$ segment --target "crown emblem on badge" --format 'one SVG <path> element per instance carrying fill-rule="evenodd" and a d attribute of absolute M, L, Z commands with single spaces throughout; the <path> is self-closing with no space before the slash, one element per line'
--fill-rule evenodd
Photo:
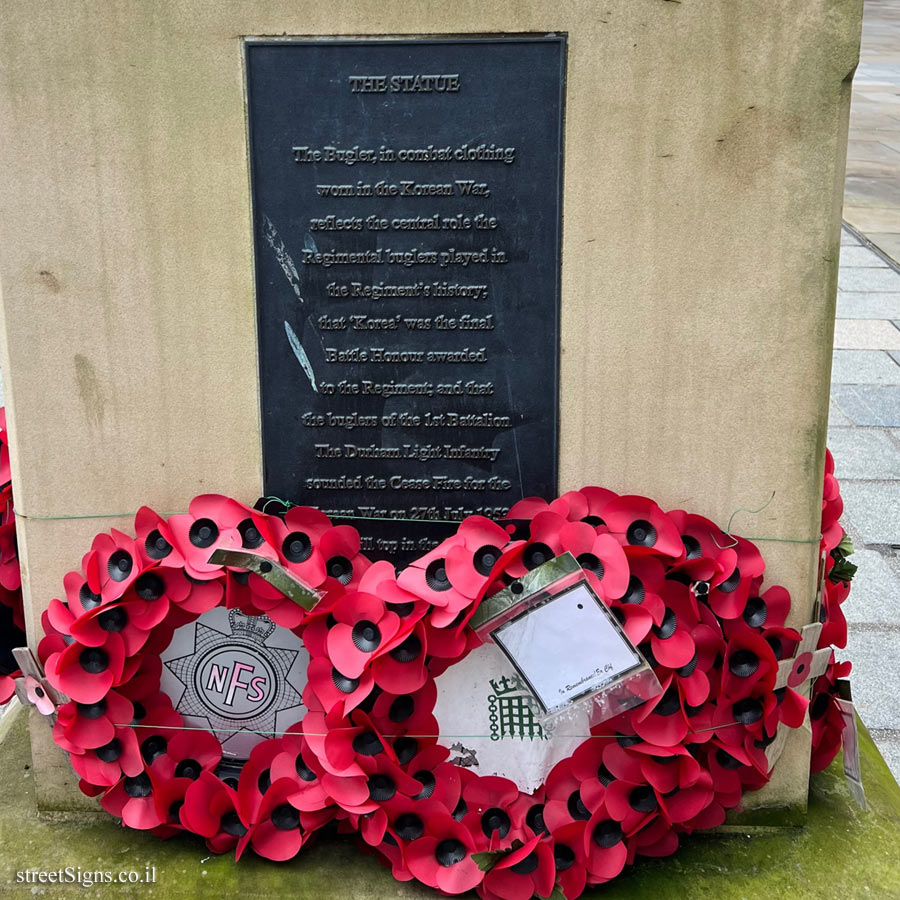
<path fill-rule="evenodd" d="M 229 613 L 229 619 L 232 635 L 236 637 L 242 637 L 262 644 L 275 629 L 275 623 L 266 616 L 248 616 L 236 609 L 232 609 Z"/>

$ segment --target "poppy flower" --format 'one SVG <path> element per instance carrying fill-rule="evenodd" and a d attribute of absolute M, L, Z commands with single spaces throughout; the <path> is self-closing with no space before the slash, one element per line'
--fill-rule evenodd
<path fill-rule="evenodd" d="M 153 833 L 162 839 L 167 839 L 184 830 L 180 815 L 187 789 L 192 784 L 192 780 L 186 777 L 170 778 L 159 778 L 157 773 L 151 770 L 150 775 L 153 788 L 152 795 L 157 814 L 163 823 L 151 829 Z"/>
<path fill-rule="evenodd" d="M 79 753 L 86 749 L 94 749 L 108 743 L 116 736 L 116 725 L 128 724 L 133 718 L 133 707 L 131 702 L 119 692 L 111 689 L 105 696 L 93 703 L 78 703 L 72 700 L 60 707 L 54 729 L 54 740 L 70 751 Z"/>
<path fill-rule="evenodd" d="M 429 816 L 425 822 L 425 834 L 406 848 L 406 861 L 409 869 L 418 880 L 447 894 L 460 894 L 475 887 L 483 880 L 483 874 L 472 857 L 475 847 L 468 829 L 448 815 Z"/>
<path fill-rule="evenodd" d="M 243 816 L 238 801 L 237 792 L 210 772 L 204 770 L 187 787 L 180 813 L 181 821 L 188 830 L 205 838 L 207 846 L 213 853 L 221 853 L 234 849 L 239 839 L 248 833 L 250 821 Z"/>
<path fill-rule="evenodd" d="M 93 703 L 99 700 L 121 679 L 125 663 L 125 648 L 121 637 L 115 633 L 110 633 L 103 647 L 91 647 L 75 642 L 68 646 L 61 652 L 52 654 L 48 659 L 45 668 L 47 679 L 52 686 L 72 699 L 84 703 Z"/>
<path fill-rule="evenodd" d="M 832 645 L 842 649 L 846 647 L 848 634 L 847 623 L 841 604 L 844 598 L 839 591 L 825 589 L 819 620 L 823 622 L 823 626 L 818 646 L 827 646 Z"/>
<path fill-rule="evenodd" d="M 447 577 L 456 590 L 471 600 L 480 598 L 486 584 L 494 579 L 503 562 L 503 553 L 509 543 L 508 533 L 498 524 L 482 516 L 470 516 L 461 523 L 455 536 L 450 539 L 451 545 L 447 549 Z"/>
<path fill-rule="evenodd" d="M 705 517 L 682 510 L 669 511 L 668 516 L 679 532 L 684 550 L 684 558 L 673 566 L 673 571 L 687 574 L 694 580 L 708 580 L 724 568 L 718 561 L 720 554 L 735 542 L 714 523 Z"/>
<path fill-rule="evenodd" d="M 331 528 L 322 535 L 319 545 L 319 549 L 325 562 L 326 578 L 335 580 L 346 589 L 357 586 L 362 576 L 370 565 L 369 561 L 360 551 L 360 536 L 356 529 L 348 525 L 339 525 Z"/>
<path fill-rule="evenodd" d="M 155 801 L 154 792 L 155 787 L 150 775 L 146 770 L 132 776 L 125 776 L 112 787 L 104 793 L 100 800 L 101 807 L 113 816 L 122 819 L 123 824 L 138 830 L 147 830 L 165 824 L 165 817 L 160 815 Z"/>
<path fill-rule="evenodd" d="M 329 791 L 343 808 L 352 814 L 364 814 L 372 812 L 388 801 L 401 794 L 414 799 L 423 793 L 423 784 L 399 767 L 391 757 L 384 753 L 361 760 L 360 764 L 365 773 L 362 780 L 362 785 L 368 793 L 364 799 L 349 802 L 334 783 L 336 778 L 326 776 L 324 781 Z M 356 782 L 353 789 L 358 789 L 359 780 L 355 775 L 341 780 Z"/>
<path fill-rule="evenodd" d="M 169 615 L 170 604 L 196 614 L 206 611 L 205 604 L 198 605 L 198 595 L 193 595 L 193 586 L 208 587 L 208 582 L 197 583 L 189 580 L 182 570 L 155 566 L 143 570 L 123 595 L 125 601 L 139 599 L 148 604 L 148 615 L 160 616 L 160 610 L 165 610 L 164 615 Z"/>
<path fill-rule="evenodd" d="M 750 767 L 753 763 L 745 748 L 739 744 L 726 744 L 717 739 L 709 742 L 707 746 L 706 769 L 711 777 L 711 786 L 715 793 L 717 800 L 727 808 L 735 806 L 739 803 L 743 790 L 741 775 L 742 769 Z"/>
<path fill-rule="evenodd" d="M 667 819 L 661 816 L 642 827 L 627 841 L 628 851 L 628 864 L 632 864 L 638 855 L 649 857 L 663 857 L 671 855 L 677 850 L 679 841 L 678 836 Z"/>
<path fill-rule="evenodd" d="M 318 510 L 299 506 L 288 510 L 284 519 L 254 511 L 252 515 L 253 530 L 245 533 L 245 548 L 258 552 L 267 553 L 274 549 L 281 564 L 303 583 L 313 589 L 320 587 L 328 576 L 320 546 L 322 537 L 333 527 L 327 516 Z M 274 600 L 278 592 L 263 580 L 250 576 L 255 590 Z"/>
<path fill-rule="evenodd" d="M 626 835 L 622 822 L 611 816 L 602 804 L 586 823 L 583 832 L 583 847 L 587 872 L 587 880 L 589 884 L 599 884 L 610 880 L 618 875 L 624 867 L 628 856 L 628 849 L 625 841 Z"/>
<path fill-rule="evenodd" d="M 15 678 L 22 674 L 18 671 L 14 673 L 0 675 L 0 706 L 6 703 L 15 695 Z"/>
<path fill-rule="evenodd" d="M 636 743 L 613 741 L 606 745 L 603 751 L 602 764 L 607 773 L 608 781 L 619 780 L 634 785 L 649 784 L 661 798 L 679 788 L 693 786 L 701 777 L 701 766 L 684 747 L 660 747 L 640 741 Z"/>
<path fill-rule="evenodd" d="M 609 534 L 599 533 L 596 528 L 583 521 L 566 523 L 560 530 L 559 537 L 562 552 L 570 552 L 585 571 L 591 584 L 603 599 L 620 599 L 627 589 L 630 576 L 628 560 L 619 542 Z"/>
<path fill-rule="evenodd" d="M 429 670 L 435 678 L 451 665 L 465 657 L 470 651 L 483 643 L 473 629 L 466 627 L 477 607 L 474 603 L 467 611 L 463 611 L 452 623 L 438 628 L 434 619 L 437 611 L 423 620 L 426 643 L 431 661 Z"/>
<path fill-rule="evenodd" d="M 825 673 L 817 679 L 814 685 L 809 709 L 812 734 L 812 746 L 811 769 L 815 773 L 824 770 L 833 760 L 841 746 L 844 722 L 840 708 L 836 703 L 838 679 L 847 677 L 852 667 L 850 662 L 836 663 L 832 661 Z"/>
<path fill-rule="evenodd" d="M 433 679 L 429 679 L 422 687 L 408 694 L 393 694 L 386 692 L 379 695 L 374 704 L 370 715 L 375 728 L 383 735 L 396 739 L 408 735 L 415 735 L 418 749 L 436 741 L 439 727 L 433 713 L 437 697 L 437 687 Z M 401 753 L 396 751 L 399 759 Z"/>
<path fill-rule="evenodd" d="M 555 866 L 553 849 L 549 841 L 542 836 L 534 836 L 520 847 L 501 857 L 485 875 L 483 882 L 478 887 L 478 893 L 485 900 L 531 900 L 532 896 L 547 897 L 552 893 L 555 880 Z"/>
<path fill-rule="evenodd" d="M 111 634 L 117 634 L 123 642 L 125 655 L 131 658 L 143 647 L 151 632 L 166 616 L 168 604 L 155 602 L 149 603 L 139 599 L 135 599 L 130 602 L 123 600 L 106 603 L 82 614 L 72 622 L 69 632 L 80 643 L 89 647 L 104 647 Z"/>
<path fill-rule="evenodd" d="M 427 680 L 426 661 L 426 652 L 427 644 L 424 624 L 420 620 L 412 630 L 399 641 L 395 640 L 387 652 L 377 656 L 371 666 L 371 674 L 378 686 L 385 691 L 395 694 L 402 694 L 414 692 L 423 686 Z"/>
<path fill-rule="evenodd" d="M 762 686 L 756 686 L 750 694 L 736 699 L 723 696 L 719 698 L 713 718 L 713 724 L 716 728 L 715 736 L 725 744 L 731 746 L 740 745 L 744 740 L 747 733 L 757 738 L 761 737 L 768 718 L 777 705 L 777 697 L 770 691 L 766 691 Z"/>
<path fill-rule="evenodd" d="M 324 786 L 323 779 L 325 771 L 300 730 L 301 726 L 296 724 L 295 730 L 283 735 L 281 741 L 281 750 L 272 760 L 270 766 L 270 777 L 274 780 L 285 778 L 295 778 L 295 792 L 291 798 L 292 804 L 302 811 L 316 811 L 332 805 L 333 801 Z"/>
<path fill-rule="evenodd" d="M 562 515 L 549 509 L 538 513 L 530 523 L 529 536 L 527 541 L 516 543 L 511 549 L 505 567 L 506 575 L 517 578 L 553 559 L 564 551 L 561 536 L 564 528 L 570 522 Z"/>
<path fill-rule="evenodd" d="M 402 849 L 425 834 L 425 822 L 429 817 L 447 815 L 447 809 L 436 800 L 410 797 L 398 792 L 394 797 L 384 803 L 382 808 L 385 814 L 385 829 Z M 371 839 L 375 835 L 371 834 L 366 839 L 368 843 L 375 845 Z"/>
<path fill-rule="evenodd" d="M 395 645 L 394 639 L 401 627 L 401 619 L 394 613 L 389 611 L 381 600 L 373 595 L 354 591 L 339 599 L 332 608 L 331 614 L 336 621 L 328 632 L 326 642 L 328 655 L 337 669 L 350 678 L 358 678 L 369 662 Z"/>
<path fill-rule="evenodd" d="M 547 828 L 554 833 L 560 828 L 575 821 L 588 821 L 592 811 L 586 804 L 594 799 L 598 805 L 602 802 L 605 785 L 601 782 L 597 785 L 589 782 L 585 784 L 574 773 L 573 759 L 567 758 L 557 763 L 550 772 L 545 783 L 545 802 L 543 812 L 543 818 Z"/>
<path fill-rule="evenodd" d="M 162 670 L 162 661 L 158 655 L 146 655 L 142 654 L 139 663 L 139 667 L 132 675 L 128 682 L 116 687 L 116 691 L 133 702 L 144 701 L 155 696 L 159 691 L 160 681 Z"/>
<path fill-rule="evenodd" d="M 651 617 L 647 629 L 648 633 L 651 626 L 661 624 L 665 613 L 665 606 L 662 596 L 666 587 L 666 571 L 662 562 L 654 557 L 635 555 L 630 549 L 626 549 L 630 575 L 626 589 L 623 595 L 611 604 L 612 608 L 624 608 L 630 606 L 640 607 Z M 642 643 L 643 637 L 637 641 L 629 634 L 632 643 Z M 626 623 L 630 620 L 626 617 Z"/>
<path fill-rule="evenodd" d="M 680 535 L 674 523 L 661 509 L 657 504 L 647 498 L 633 495 L 623 495 L 612 500 L 603 508 L 603 518 L 609 531 L 622 545 L 630 547 L 637 554 L 653 553 L 679 560 L 686 554 Z"/>
<path fill-rule="evenodd" d="M 48 686 L 40 680 L 31 675 L 24 675 L 24 683 L 27 699 L 37 710 L 42 716 L 49 716 L 56 712 L 56 706 L 48 690 Z"/>
<path fill-rule="evenodd" d="M 173 733 L 167 740 L 165 752 L 156 756 L 151 765 L 151 771 L 157 777 L 164 780 L 175 778 L 187 778 L 195 781 L 203 772 L 213 772 L 223 757 L 221 744 L 211 733 L 204 731 L 181 731 Z"/>
<path fill-rule="evenodd" d="M 521 520 L 530 522 L 537 514 L 550 510 L 550 505 L 544 498 L 538 497 L 530 497 L 518 500 L 510 509 L 503 521 L 512 520 Z"/>
<path fill-rule="evenodd" d="M 84 565 L 89 589 L 95 594 L 99 594 L 103 602 L 109 602 L 119 598 L 141 572 L 141 559 L 137 544 L 134 539 L 113 528 L 110 533 L 100 533 L 93 539 L 91 551 L 86 555 Z"/>
<path fill-rule="evenodd" d="M 426 800 L 441 806 L 445 812 L 451 813 L 457 808 L 462 792 L 462 784 L 459 767 L 446 761 L 450 752 L 448 748 L 430 744 L 415 752 L 418 748 L 418 741 L 413 738 L 395 740 L 393 746 L 396 753 L 399 742 L 399 751 L 403 758 L 399 760 L 404 768 L 422 787 L 412 798 L 418 801 Z"/>
<path fill-rule="evenodd" d="M 482 598 L 500 570 L 505 568 L 507 557 L 503 554 L 509 543 L 509 536 L 502 527 L 484 517 L 473 516 L 462 522 L 459 532 L 404 569 L 397 578 L 398 585 L 410 593 L 427 601 L 437 608 L 433 613 L 435 626 L 440 627 L 450 624 L 459 612 Z"/>
<path fill-rule="evenodd" d="M 249 516 L 249 509 L 236 501 L 220 495 L 208 494 L 196 497 L 189 503 L 189 513 L 170 516 L 167 523 L 174 545 L 184 560 L 184 571 L 189 577 L 202 581 L 217 578 L 222 569 L 222 565 L 209 563 L 210 556 L 218 548 L 237 549 L 241 547 L 241 538 L 237 525 Z"/>
<path fill-rule="evenodd" d="M 690 726 L 684 708 L 677 681 L 671 675 L 662 682 L 662 692 L 655 697 L 631 711 L 631 721 L 635 732 L 648 743 L 668 747 L 681 743 L 690 731 Z"/>
<path fill-rule="evenodd" d="M 241 767 L 237 790 L 241 808 L 250 821 L 257 821 L 260 807 L 272 783 L 271 764 L 283 748 L 280 738 L 261 741 L 252 748 L 248 759 Z"/>
<path fill-rule="evenodd" d="M 587 875 L 584 842 L 585 821 L 575 821 L 564 825 L 552 832 L 553 850 L 557 882 L 567 900 L 574 900 L 584 891 Z"/>
<path fill-rule="evenodd" d="M 669 581 L 662 586 L 662 598 L 665 605 L 662 620 L 651 628 L 650 643 L 653 657 L 660 664 L 672 670 L 688 664 L 696 653 L 692 633 L 693 629 L 700 624 L 696 602 L 688 587 L 677 582 Z"/>
<path fill-rule="evenodd" d="M 340 672 L 327 657 L 311 659 L 307 669 L 308 682 L 303 691 L 303 701 L 307 707 L 312 708 L 310 697 L 315 697 L 323 709 L 339 708 L 341 715 L 345 715 L 358 706 L 371 692 L 374 686 L 374 679 L 370 671 L 365 671 L 358 677 L 354 678 Z"/>
<path fill-rule="evenodd" d="M 475 845 L 479 851 L 505 849 L 522 836 L 523 821 L 512 818 L 512 814 L 520 793 L 514 781 L 498 776 L 480 776 L 463 785 L 462 796 L 467 812 L 462 821 L 472 834 Z"/>
<path fill-rule="evenodd" d="M 321 817 L 313 813 L 304 813 L 291 804 L 290 797 L 295 793 L 295 785 L 291 779 L 281 779 L 271 784 L 260 804 L 255 822 L 249 830 L 238 839 L 238 858 L 248 843 L 258 855 L 271 860 L 283 861 L 294 857 L 310 836 L 310 832 L 304 825 L 304 820 L 310 821 Z"/>
<path fill-rule="evenodd" d="M 167 520 L 145 505 L 139 509 L 135 516 L 135 525 L 136 542 L 141 559 L 142 568 L 158 566 L 180 569 L 184 568 L 184 557 L 174 545 L 174 537 Z"/>
<path fill-rule="evenodd" d="M 135 776 L 144 771 L 144 764 L 134 729 L 128 726 L 117 726 L 112 739 L 99 747 L 84 750 L 82 753 L 71 753 L 70 758 L 73 768 L 80 778 L 92 785 L 107 788 L 117 784 L 124 776 Z"/>
<path fill-rule="evenodd" d="M 779 627 L 772 627 L 763 629 L 762 635 L 771 648 L 777 660 L 789 659 L 793 657 L 800 643 L 801 637 L 799 632 L 794 629 Z"/>
<path fill-rule="evenodd" d="M 16 536 L 16 524 L 13 518 L 0 525 L 0 586 L 11 592 L 18 592 L 21 587 L 21 574 Z"/>
<path fill-rule="evenodd" d="M 726 696 L 735 699 L 748 695 L 758 686 L 767 691 L 773 690 L 778 672 L 778 662 L 771 647 L 762 636 L 748 629 L 733 634 L 727 644 L 722 668 L 721 683 L 722 691 Z"/>
<path fill-rule="evenodd" d="M 733 537 L 734 547 L 722 551 L 718 560 L 725 568 L 709 582 L 709 592 L 706 600 L 720 619 L 736 619 L 744 612 L 754 579 L 763 574 L 764 563 L 760 554 L 756 547 L 748 541 L 738 537 Z"/>
<path fill-rule="evenodd" d="M 365 759 L 386 753 L 393 758 L 393 753 L 389 750 L 390 744 L 384 740 L 370 720 L 364 713 L 357 711 L 355 715 L 355 721 L 348 718 L 340 720 L 340 725 L 334 725 L 334 714 L 326 715 L 326 724 L 327 732 L 320 745 L 322 754 L 321 760 L 323 767 L 334 774 L 343 775 L 366 775 Z M 317 716 L 310 720 L 309 726 L 319 720 Z"/>
<path fill-rule="evenodd" d="M 840 493 L 839 485 L 834 475 L 834 460 L 830 450 L 826 449 L 826 454 L 823 493 L 821 523 L 822 538 L 821 542 L 824 549 L 829 552 L 839 545 L 844 535 L 844 530 L 838 522 L 843 511 L 843 503 Z"/>

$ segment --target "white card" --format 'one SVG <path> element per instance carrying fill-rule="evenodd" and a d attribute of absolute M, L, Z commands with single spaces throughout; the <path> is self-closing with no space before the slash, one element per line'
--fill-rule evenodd
<path fill-rule="evenodd" d="M 581 582 L 520 614 L 491 632 L 492 639 L 500 646 L 523 677 L 536 698 L 548 712 L 552 713 L 643 665 L 643 660 L 615 623 L 607 609 L 585 583 Z"/>

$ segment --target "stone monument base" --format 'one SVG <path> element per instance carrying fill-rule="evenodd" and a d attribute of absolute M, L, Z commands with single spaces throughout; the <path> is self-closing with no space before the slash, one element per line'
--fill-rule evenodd
<path fill-rule="evenodd" d="M 284 895 L 303 900 L 372 900 L 376 898 L 437 898 L 439 894 L 412 883 L 400 884 L 375 859 L 361 854 L 347 838 L 324 838 L 288 864 L 276 864 L 249 854 L 237 864 L 230 855 L 213 856 L 198 838 L 176 837 L 164 843 L 153 836 L 119 827 L 106 814 L 76 813 L 37 815 L 25 713 L 20 709 L 10 712 L 0 726 L 0 795 L 5 799 L 0 825 L 0 898 L 51 897 L 108 898 L 148 897 L 183 900 L 240 896 L 245 900 L 267 900 Z M 839 757 L 826 772 L 811 777 L 808 813 L 805 828 L 777 828 L 729 834 L 696 834 L 686 839 L 675 856 L 659 860 L 645 860 L 612 883 L 583 894 L 608 900 L 679 897 L 683 900 L 742 900 L 753 895 L 804 900 L 900 900 L 900 789 L 864 727 L 859 724 L 862 773 L 870 808 L 864 813 L 849 796 Z M 57 871 L 69 866 L 113 872 L 156 870 L 154 884 L 61 885 L 16 883 L 17 871 Z"/>

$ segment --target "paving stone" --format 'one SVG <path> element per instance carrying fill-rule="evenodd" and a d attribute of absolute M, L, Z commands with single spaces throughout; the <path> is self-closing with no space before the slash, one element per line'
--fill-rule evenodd
<path fill-rule="evenodd" d="M 889 268 L 843 268 L 839 269 L 838 286 L 839 290 L 846 291 L 879 291 L 896 292 L 900 291 L 900 274 Z M 897 214 L 900 220 L 900 209 Z"/>
<path fill-rule="evenodd" d="M 844 481 L 841 489 L 844 502 L 844 513 L 865 544 L 881 544 L 900 545 L 900 483 L 890 483 L 852 482 Z M 900 654 L 900 635 L 895 635 L 895 640 Z"/>
<path fill-rule="evenodd" d="M 856 200 L 856 205 L 845 203 L 843 210 L 843 218 L 858 231 L 867 234 L 874 232 L 883 233 L 900 233 L 900 208 L 892 206 L 885 200 L 878 206 L 868 206 L 860 204 Z M 878 180 L 884 181 L 886 185 L 894 184 L 894 179 L 888 174 Z M 860 168 L 863 164 L 858 162 L 855 168 Z"/>
<path fill-rule="evenodd" d="M 846 416 L 834 402 L 830 403 L 828 426 L 830 430 L 846 427 L 852 427 L 854 423 Z"/>
<path fill-rule="evenodd" d="M 900 292 L 852 292 L 838 291 L 836 318 L 861 319 L 900 319 Z"/>
<path fill-rule="evenodd" d="M 888 265 L 880 256 L 868 248 L 863 246 L 856 247 L 845 247 L 841 250 L 840 257 L 840 267 L 887 267 Z"/>
<path fill-rule="evenodd" d="M 900 634 L 888 631 L 862 631 L 851 628 L 846 649 L 836 651 L 837 660 L 849 659 L 853 664 L 851 679 L 854 701 L 863 720 L 869 728 L 893 728 L 900 719 Z"/>
<path fill-rule="evenodd" d="M 857 425 L 868 426 L 879 426 L 891 428 L 900 428 L 900 387 L 892 385 L 848 385 L 836 384 L 832 386 L 831 396 L 843 413 Z"/>
<path fill-rule="evenodd" d="M 842 229 L 841 234 L 841 246 L 847 246 L 860 245 L 860 241 L 846 229 Z"/>
<path fill-rule="evenodd" d="M 834 342 L 834 347 L 842 349 L 900 350 L 900 329 L 895 328 L 890 320 L 864 319 L 839 319 L 835 321 Z"/>
<path fill-rule="evenodd" d="M 835 473 L 838 479 L 900 480 L 900 453 L 895 443 L 887 433 L 876 429 L 864 429 L 845 428 L 832 430 L 829 435 L 829 447 L 835 459 Z"/>
<path fill-rule="evenodd" d="M 838 349 L 834 351 L 831 378 L 832 382 L 838 384 L 876 384 L 885 385 L 900 384 L 900 364 L 887 352 L 879 350 L 854 350 Z M 895 351 L 899 356 L 900 351 Z"/>
<path fill-rule="evenodd" d="M 896 779 L 900 782 L 900 731 L 894 731 L 878 730 L 872 736 L 879 751 Z"/>
<path fill-rule="evenodd" d="M 900 579 L 881 554 L 877 550 L 858 549 L 852 554 L 851 561 L 859 567 L 853 580 L 850 593 L 842 609 L 849 623 L 879 623 L 900 624 Z M 896 635 L 895 640 L 900 644 L 900 635 Z"/>
<path fill-rule="evenodd" d="M 896 233 L 884 233 L 874 232 L 866 235 L 869 239 L 896 262 L 900 262 L 900 234 Z"/>
<path fill-rule="evenodd" d="M 847 148 L 847 154 L 848 160 L 865 160 L 895 162 L 900 163 L 900 153 L 884 144 L 877 141 L 861 141 L 849 140 Z"/>

